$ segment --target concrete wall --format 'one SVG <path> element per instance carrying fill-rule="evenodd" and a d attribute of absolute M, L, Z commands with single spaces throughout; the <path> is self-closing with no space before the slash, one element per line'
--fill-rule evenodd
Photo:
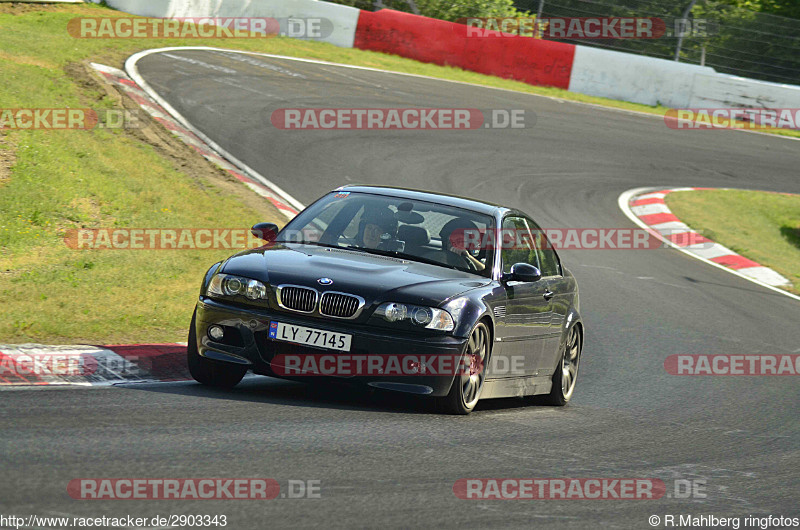
<path fill-rule="evenodd" d="M 773 107 L 784 108 L 800 108 L 800 87 L 792 85 L 787 85 L 760 81 L 718 73 L 710 75 L 698 75 L 695 80 L 695 87 L 689 107 L 738 107 L 769 108 Z"/>
<path fill-rule="evenodd" d="M 352 47 L 359 15 L 359 9 L 315 0 L 108 0 L 108 5 L 121 11 L 142 16 L 163 18 L 171 17 L 266 17 L 278 19 L 293 18 L 323 18 L 330 22 L 329 31 L 325 31 L 323 38 L 315 39 L 342 47 Z"/>
<path fill-rule="evenodd" d="M 576 49 L 569 88 L 573 92 L 652 105 L 660 104 L 674 108 L 762 108 L 767 107 L 800 108 L 800 87 L 759 81 L 718 73 L 713 68 L 578 45 Z"/>
<path fill-rule="evenodd" d="M 714 75 L 714 69 L 632 54 L 594 48 L 578 45 L 575 53 L 569 90 L 578 93 L 651 105 L 660 104 L 671 107 L 687 107 L 692 99 L 696 74 Z"/>

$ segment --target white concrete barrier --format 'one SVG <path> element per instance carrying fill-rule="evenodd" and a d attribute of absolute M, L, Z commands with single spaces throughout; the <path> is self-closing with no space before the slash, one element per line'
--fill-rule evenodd
<path fill-rule="evenodd" d="M 325 32 L 322 37 L 308 37 L 308 40 L 317 40 L 330 43 L 341 47 L 353 47 L 356 27 L 360 11 L 352 7 L 315 0 L 140 0 L 108 0 L 108 5 L 114 9 L 141 16 L 164 18 L 169 17 L 267 17 L 281 20 L 290 18 L 301 19 L 324 19 Z"/>
<path fill-rule="evenodd" d="M 659 104 L 673 108 L 800 108 L 800 86 L 771 83 L 718 73 L 713 68 L 578 45 L 576 49 L 568 90 L 579 93 L 652 105 Z"/>
<path fill-rule="evenodd" d="M 716 73 L 712 75 L 699 74 L 695 79 L 695 87 L 689 106 L 693 108 L 720 107 L 779 108 L 800 108 L 800 86 L 789 85 L 766 82 L 724 74 Z"/>
<path fill-rule="evenodd" d="M 659 104 L 680 109 L 689 106 L 694 90 L 694 79 L 697 74 L 713 75 L 715 71 L 711 68 L 637 55 L 577 45 L 568 90 L 578 93 L 651 105 Z"/>

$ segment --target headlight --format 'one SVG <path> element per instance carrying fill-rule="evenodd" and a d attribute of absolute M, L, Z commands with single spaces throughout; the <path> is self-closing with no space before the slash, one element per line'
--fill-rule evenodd
<path fill-rule="evenodd" d="M 244 296 L 251 300 L 267 299 L 267 289 L 264 283 L 257 280 L 224 274 L 216 274 L 210 281 L 207 291 L 208 295 L 225 296 L 230 297 L 240 295 Z"/>
<path fill-rule="evenodd" d="M 421 327 L 443 331 L 452 331 L 455 327 L 455 323 L 451 315 L 446 311 L 441 309 L 393 302 L 387 302 L 378 307 L 374 313 L 389 322 L 408 321 Z"/>
<path fill-rule="evenodd" d="M 405 319 L 407 315 L 407 308 L 405 305 L 396 303 L 389 303 L 381 306 L 377 312 L 383 316 L 388 322 L 394 322 Z"/>

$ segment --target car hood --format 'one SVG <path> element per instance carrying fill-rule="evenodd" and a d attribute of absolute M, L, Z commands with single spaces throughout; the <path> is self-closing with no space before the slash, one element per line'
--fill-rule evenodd
<path fill-rule="evenodd" d="M 471 289 L 486 285 L 490 280 L 472 274 L 434 265 L 349 250 L 294 244 L 275 244 L 270 246 L 249 250 L 233 256 L 223 263 L 220 272 L 256 279 L 274 286 L 289 284 L 307 286 L 321 291 L 337 291 L 359 295 L 364 298 L 368 306 L 375 302 L 394 301 L 432 306 L 438 306 L 446 300 Z M 322 286 L 317 280 L 321 278 L 330 278 L 334 283 Z"/>

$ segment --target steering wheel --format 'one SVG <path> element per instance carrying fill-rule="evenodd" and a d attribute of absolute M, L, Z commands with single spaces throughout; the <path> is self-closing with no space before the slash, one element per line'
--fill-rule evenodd
<path fill-rule="evenodd" d="M 449 250 L 446 252 L 448 252 L 457 256 L 464 264 L 468 270 L 473 271 L 478 271 L 478 270 L 474 263 L 470 260 L 469 260 L 467 256 L 463 254 L 459 254 L 452 252 Z"/>

